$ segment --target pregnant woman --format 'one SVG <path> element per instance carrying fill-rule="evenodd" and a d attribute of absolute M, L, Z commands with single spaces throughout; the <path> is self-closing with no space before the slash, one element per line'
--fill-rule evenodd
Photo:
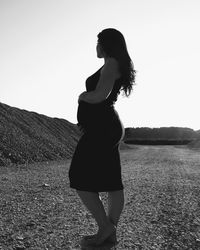
<path fill-rule="evenodd" d="M 118 30 L 109 28 L 104 30 L 98 34 L 98 40 L 96 49 L 98 58 L 104 58 L 104 65 L 86 80 L 86 91 L 79 95 L 77 118 L 79 127 L 83 133 L 80 138 L 72 158 L 69 173 L 70 187 L 75 189 L 82 202 L 91 213 L 95 219 L 99 228 L 97 234 L 84 237 L 83 244 L 99 246 L 104 242 L 111 242 L 117 244 L 116 232 L 117 226 L 124 204 L 124 188 L 121 176 L 121 166 L 119 148 L 119 142 L 123 139 L 125 132 L 124 127 L 114 106 L 114 105 L 121 90 L 129 97 L 135 82 L 135 72 L 132 61 L 128 53 L 125 40 L 122 34 Z M 108 210 L 106 215 L 104 207 L 99 196 L 99 192 L 108 192 Z"/>

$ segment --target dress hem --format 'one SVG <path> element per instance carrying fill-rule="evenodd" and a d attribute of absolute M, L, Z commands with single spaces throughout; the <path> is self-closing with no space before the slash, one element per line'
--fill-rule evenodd
<path fill-rule="evenodd" d="M 70 186 L 70 188 L 75 189 L 80 191 L 95 192 L 108 192 L 117 191 L 124 190 L 124 186 L 120 188 L 108 189 L 100 189 L 96 190 L 87 188 L 80 188 L 72 186 Z"/>

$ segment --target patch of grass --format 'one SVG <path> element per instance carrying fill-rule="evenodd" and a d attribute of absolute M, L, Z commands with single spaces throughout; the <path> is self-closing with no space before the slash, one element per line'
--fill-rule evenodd
<path fill-rule="evenodd" d="M 117 234 L 119 242 L 117 249 L 121 250 L 128 249 L 162 250 L 181 249 L 200 249 L 200 178 L 199 166 L 200 158 L 199 154 L 184 147 L 162 146 L 138 146 L 137 149 L 121 150 L 122 174 L 125 189 L 125 206 L 119 222 Z M 64 161 L 13 166 L 9 168 L 2 167 L 0 173 L 0 247 L 5 250 L 20 249 L 42 250 L 47 249 L 78 249 L 81 236 L 96 233 L 97 227 L 94 219 L 84 206 L 73 189 L 69 188 L 68 172 L 70 160 Z M 107 210 L 106 193 L 100 193 L 104 204 Z"/>

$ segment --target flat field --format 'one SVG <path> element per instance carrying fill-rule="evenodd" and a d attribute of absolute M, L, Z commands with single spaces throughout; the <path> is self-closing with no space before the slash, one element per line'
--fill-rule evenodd
<path fill-rule="evenodd" d="M 131 145 L 131 149 L 121 150 L 122 176 L 125 189 L 125 206 L 118 227 L 117 236 L 119 243 L 115 249 L 122 250 L 126 249 L 149 250 L 171 250 L 175 249 L 186 250 L 200 249 L 200 152 L 191 150 L 184 146 L 137 146 Z M 75 191 L 69 188 L 68 172 L 70 160 L 57 162 L 41 163 L 0 168 L 0 249 L 7 250 L 17 249 L 44 250 L 65 250 L 79 249 L 79 242 L 82 235 L 97 233 L 97 226 L 93 218 L 80 201 Z M 108 194 L 100 192 L 105 208 L 107 208 L 106 199 Z"/>

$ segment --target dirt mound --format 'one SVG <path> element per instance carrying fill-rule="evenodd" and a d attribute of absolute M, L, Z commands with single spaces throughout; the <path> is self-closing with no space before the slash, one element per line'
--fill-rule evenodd
<path fill-rule="evenodd" d="M 67 159 L 71 157 L 78 140 L 80 132 L 76 125 L 64 119 L 52 118 L 35 112 L 31 112 L 6 105 L 7 104 L 0 103 L 0 166 L 3 166 L 11 164 L 19 164 L 52 160 Z"/>

